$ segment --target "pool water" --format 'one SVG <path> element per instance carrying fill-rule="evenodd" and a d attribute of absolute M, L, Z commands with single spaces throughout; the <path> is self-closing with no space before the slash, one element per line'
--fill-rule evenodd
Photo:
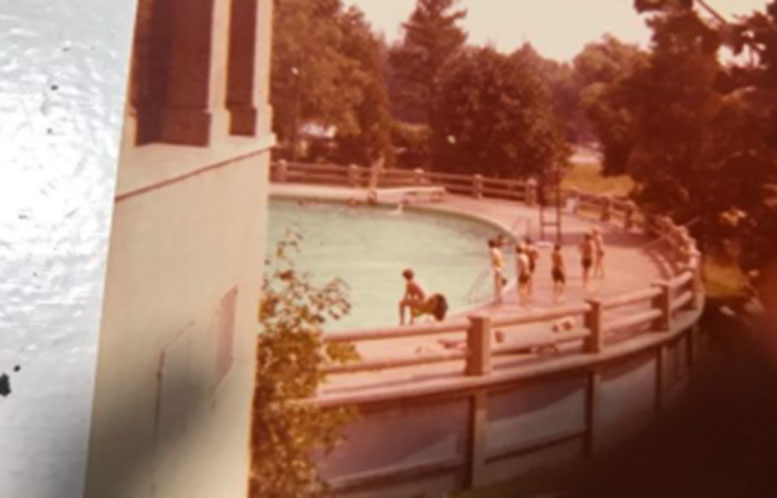
<path fill-rule="evenodd" d="M 277 242 L 282 240 L 289 228 L 293 228 L 303 235 L 300 252 L 294 255 L 295 264 L 299 270 L 310 272 L 314 282 L 321 284 L 338 277 L 348 284 L 351 312 L 340 320 L 326 324 L 325 328 L 330 331 L 398 325 L 398 303 L 404 291 L 404 282 L 400 273 L 406 268 L 412 268 L 428 292 L 445 294 L 451 311 L 460 310 L 491 298 L 491 276 L 485 278 L 475 291 L 471 292 L 474 283 L 489 266 L 487 240 L 499 233 L 495 227 L 462 217 L 407 209 L 400 213 L 391 208 L 353 207 L 335 203 L 271 199 L 269 213 L 268 254 L 272 254 Z"/>

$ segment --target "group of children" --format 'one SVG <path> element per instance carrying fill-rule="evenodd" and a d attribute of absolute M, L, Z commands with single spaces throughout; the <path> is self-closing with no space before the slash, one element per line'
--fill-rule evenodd
<path fill-rule="evenodd" d="M 516 244 L 516 258 L 519 305 L 528 305 L 534 293 L 534 276 L 540 253 L 530 238 Z M 604 278 L 604 243 L 601 231 L 597 228 L 593 228 L 590 232 L 585 234 L 584 238 L 579 247 L 581 257 L 583 288 L 588 289 L 590 278 Z M 503 302 L 502 290 L 507 282 L 505 275 L 505 263 L 502 248 L 507 244 L 501 235 L 488 241 L 494 290 L 494 300 L 498 305 Z M 566 285 L 566 268 L 561 246 L 555 243 L 551 256 L 551 276 L 553 283 L 553 290 L 554 302 L 562 300 Z"/>
<path fill-rule="evenodd" d="M 399 303 L 399 316 L 401 326 L 405 323 L 408 310 L 410 323 L 417 317 L 424 314 L 432 315 L 438 320 L 443 320 L 447 311 L 447 302 L 442 294 L 429 294 L 420 283 L 415 280 L 412 269 L 405 269 L 402 274 L 405 284 L 405 292 Z M 540 256 L 540 252 L 529 237 L 516 244 L 516 258 L 519 304 L 525 306 L 531 301 L 534 291 L 534 276 Z M 604 278 L 604 243 L 601 231 L 594 227 L 590 232 L 586 233 L 579 246 L 581 260 L 583 288 L 587 290 L 591 278 Z M 501 234 L 495 238 L 488 240 L 491 268 L 493 276 L 494 300 L 496 304 L 503 304 L 503 289 L 508 281 L 505 275 L 505 260 L 502 248 L 508 244 Z M 567 282 L 566 267 L 561 245 L 555 243 L 551 256 L 551 276 L 553 283 L 553 292 L 554 302 L 562 301 Z"/>

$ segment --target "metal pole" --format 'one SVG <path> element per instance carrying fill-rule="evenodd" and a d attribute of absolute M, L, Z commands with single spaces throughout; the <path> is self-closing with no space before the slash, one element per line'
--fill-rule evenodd
<path fill-rule="evenodd" d="M 298 158 L 299 125 L 300 103 L 301 74 L 300 73 L 299 64 L 291 69 L 291 73 L 295 79 L 295 91 L 293 113 L 292 147 L 292 152 L 291 156 L 293 162 L 296 162 Z"/>
<path fill-rule="evenodd" d="M 558 168 L 555 168 L 554 180 L 556 184 L 556 241 L 558 244 L 562 244 L 561 210 L 562 198 L 561 200 L 560 177 L 560 172 Z"/>

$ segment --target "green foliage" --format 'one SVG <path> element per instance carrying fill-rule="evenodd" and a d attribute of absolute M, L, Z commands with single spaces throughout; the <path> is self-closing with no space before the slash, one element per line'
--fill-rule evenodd
<path fill-rule="evenodd" d="M 621 197 L 628 197 L 634 187 L 634 181 L 627 175 L 602 175 L 602 165 L 597 164 L 586 163 L 588 164 L 576 164 L 572 166 L 566 171 L 562 181 L 562 188 L 574 189 L 589 193 Z"/>
<path fill-rule="evenodd" d="M 630 80 L 636 72 L 644 68 L 647 62 L 647 55 L 634 46 L 625 44 L 610 36 L 605 36 L 602 41 L 588 44 L 574 60 L 575 73 L 581 88 L 580 101 L 580 109 L 590 123 L 599 139 L 603 152 L 604 173 L 610 175 L 619 175 L 625 172 L 634 142 L 634 97 L 629 86 Z"/>
<path fill-rule="evenodd" d="M 354 8 L 344 9 L 340 0 L 275 0 L 271 87 L 274 127 L 282 146 L 290 150 L 294 149 L 300 124 L 310 121 L 337 128 L 339 150 L 335 157 L 344 163 L 355 162 L 364 164 L 382 154 L 391 162 L 390 131 L 390 116 L 383 78 L 381 43 L 371 32 L 361 13 Z"/>
<path fill-rule="evenodd" d="M 327 362 L 341 363 L 359 358 L 352 345 L 322 345 L 321 328 L 328 319 L 336 320 L 349 311 L 345 284 L 337 279 L 321 287 L 313 286 L 308 275 L 296 271 L 289 253 L 299 248 L 300 236 L 291 231 L 287 238 L 278 245 L 273 261 L 268 261 L 269 276 L 263 282 L 259 316 L 261 331 L 258 337 L 256 383 L 253 411 L 251 497 L 284 498 L 292 496 L 324 497 L 330 495 L 326 485 L 318 478 L 314 458 L 315 452 L 328 452 L 339 442 L 342 426 L 355 418 L 353 409 L 325 409 L 299 402 L 314 396 L 324 379 L 321 368 Z"/>
<path fill-rule="evenodd" d="M 400 167 L 409 168 L 423 168 L 428 167 L 431 159 L 431 131 L 429 127 L 425 125 L 420 125 L 394 121 L 392 127 L 392 141 L 396 149 L 397 157 L 397 163 Z"/>
<path fill-rule="evenodd" d="M 534 72 L 532 63 L 520 51 L 510 56 L 503 55 L 490 48 L 470 48 L 460 52 L 445 65 L 440 76 L 440 87 L 435 99 L 435 119 L 432 124 L 434 166 L 442 170 L 461 173 L 476 173 L 505 178 L 517 178 L 539 173 L 546 167 L 563 165 L 568 153 L 560 124 L 554 115 L 548 89 Z"/>
<path fill-rule="evenodd" d="M 337 135 L 338 153 L 338 162 L 366 165 L 370 164 L 379 157 L 383 156 L 388 166 L 394 164 L 394 149 L 391 142 L 391 131 L 392 119 L 390 114 L 388 96 L 383 76 L 383 45 L 373 34 L 362 13 L 357 9 L 351 8 L 342 15 L 341 22 L 343 36 L 341 50 L 358 63 L 358 69 L 351 74 L 351 78 L 360 89 L 361 97 L 353 110 L 357 126 L 353 131 L 344 130 Z"/>
<path fill-rule="evenodd" d="M 457 23 L 466 16 L 466 10 L 454 10 L 458 0 L 418 0 L 416 7 L 403 27 L 405 32 L 404 38 L 400 44 L 392 48 L 389 55 L 391 88 L 391 96 L 397 116 L 401 119 L 426 123 L 431 122 L 433 110 L 432 101 L 438 87 L 437 78 L 443 66 L 454 53 L 465 44 L 467 36 Z"/>
<path fill-rule="evenodd" d="M 533 66 L 535 74 L 540 78 L 549 89 L 554 112 L 565 125 L 565 132 L 567 140 L 571 142 L 576 142 L 587 139 L 591 134 L 580 110 L 580 82 L 572 65 L 567 63 L 560 63 L 554 60 L 544 58 L 527 42 L 517 52 L 521 58 Z"/>
<path fill-rule="evenodd" d="M 631 133 L 634 143 L 628 160 L 628 171 L 638 183 L 636 197 L 647 210 L 671 214 L 681 222 L 698 220 L 693 229 L 703 248 L 737 258 L 744 268 L 757 268 L 774 256 L 774 242 L 777 238 L 777 187 L 772 191 L 769 186 L 777 186 L 777 81 L 774 58 L 777 51 L 777 2 L 771 2 L 767 12 L 753 15 L 734 29 L 709 25 L 683 5 L 669 1 L 647 7 L 655 13 L 649 22 L 654 32 L 652 48 L 647 66 L 636 71 L 627 84 L 629 110 L 634 117 Z M 718 51 L 724 42 L 737 50 L 750 50 L 754 65 L 721 64 Z"/>

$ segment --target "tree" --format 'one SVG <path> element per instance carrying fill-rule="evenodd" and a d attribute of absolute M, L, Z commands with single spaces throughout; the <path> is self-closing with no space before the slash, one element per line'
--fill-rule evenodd
<path fill-rule="evenodd" d="M 275 0 L 274 35 L 272 55 L 271 100 L 273 107 L 274 129 L 281 143 L 296 157 L 299 126 L 305 122 L 314 122 L 326 127 L 333 126 L 337 130 L 339 150 L 334 158 L 344 162 L 367 163 L 382 153 L 391 162 L 390 129 L 390 116 L 384 82 L 380 41 L 375 38 L 360 12 L 354 8 L 345 10 L 340 0 Z"/>
<path fill-rule="evenodd" d="M 327 362 L 345 362 L 359 357 L 351 345 L 322 345 L 321 328 L 327 320 L 336 320 L 349 311 L 345 284 L 337 279 L 319 288 L 311 284 L 309 276 L 296 271 L 289 252 L 298 249 L 301 237 L 292 231 L 287 238 L 278 244 L 274 258 L 267 262 L 269 273 L 264 279 L 259 314 L 261 329 L 258 339 L 256 383 L 253 407 L 251 497 L 282 498 L 294 496 L 324 497 L 329 495 L 327 486 L 318 477 L 313 454 L 318 451 L 328 452 L 339 442 L 341 428 L 355 417 L 353 409 L 326 410 L 300 401 L 314 396 L 324 379 L 321 368 Z"/>
<path fill-rule="evenodd" d="M 727 69 L 724 88 L 730 95 L 731 104 L 738 112 L 740 126 L 744 131 L 736 148 L 740 160 L 739 181 L 749 181 L 750 187 L 730 212 L 738 212 L 741 216 L 725 218 L 736 227 L 740 248 L 739 261 L 741 266 L 747 270 L 760 271 L 777 263 L 777 255 L 774 246 L 777 235 L 777 1 L 771 1 L 763 12 L 757 12 L 742 21 L 730 31 L 727 39 L 737 53 L 750 52 L 752 63 L 741 65 L 734 64 Z"/>
<path fill-rule="evenodd" d="M 359 97 L 353 108 L 356 126 L 338 132 L 338 162 L 345 163 L 370 164 L 379 157 L 383 156 L 388 166 L 394 163 L 394 150 L 391 139 L 391 130 L 392 122 L 383 71 L 384 47 L 372 32 L 361 11 L 352 7 L 339 18 L 343 36 L 341 43 L 341 52 L 357 63 L 351 69 L 347 77 L 355 87 L 359 88 Z"/>
<path fill-rule="evenodd" d="M 606 35 L 601 41 L 587 44 L 582 51 L 574 60 L 574 69 L 578 84 L 581 89 L 579 103 L 581 111 L 590 124 L 602 147 L 603 155 L 603 174 L 625 174 L 634 139 L 634 104 L 631 90 L 629 86 L 631 78 L 647 64 L 647 55 L 635 46 L 622 43 L 612 36 Z"/>
<path fill-rule="evenodd" d="M 759 56 L 759 64 L 754 67 L 725 67 L 720 63 L 718 53 L 720 44 L 731 39 L 724 30 L 708 25 L 686 6 L 670 4 L 659 9 L 651 21 L 654 31 L 652 52 L 648 67 L 633 78 L 636 112 L 634 149 L 630 156 L 629 170 L 638 183 L 636 196 L 647 210 L 672 214 L 679 222 L 696 221 L 694 232 L 706 250 L 724 251 L 739 258 L 744 266 L 758 265 L 758 259 L 774 248 L 764 240 L 777 234 L 777 224 L 773 223 L 776 207 L 767 185 L 777 184 L 777 157 L 773 137 L 775 82 L 769 83 L 769 57 Z M 768 36 L 757 44 L 766 54 Z M 749 35 L 745 25 L 738 34 L 746 39 Z M 756 24 L 762 27 L 765 16 L 758 14 Z M 777 48 L 777 29 L 770 32 Z"/>
<path fill-rule="evenodd" d="M 405 34 L 402 42 L 391 50 L 389 57 L 393 93 L 392 98 L 405 115 L 417 118 L 411 120 L 429 124 L 432 119 L 433 108 L 431 103 L 436 92 L 439 72 L 448 59 L 465 43 L 467 36 L 458 24 L 466 15 L 466 10 L 454 10 L 458 0 L 418 0 L 417 6 L 403 26 Z"/>
<path fill-rule="evenodd" d="M 560 166 L 565 160 L 567 151 L 561 126 L 553 113 L 548 89 L 535 74 L 531 63 L 519 52 L 507 57 L 490 48 L 468 48 L 451 59 L 441 72 L 440 87 L 434 100 L 433 143 L 433 162 L 435 167 L 443 170 L 462 173 L 481 173 L 485 175 L 507 178 L 517 178 L 539 173 L 549 166 Z"/>
<path fill-rule="evenodd" d="M 647 210 L 670 213 L 677 221 L 688 222 L 698 218 L 696 229 L 703 247 L 708 238 L 715 217 L 713 177 L 711 173 L 720 166 L 716 143 L 718 131 L 713 123 L 722 109 L 721 97 L 714 88 L 721 69 L 717 57 L 717 46 L 713 43 L 714 33 L 691 11 L 673 8 L 666 13 L 655 16 L 649 22 L 654 31 L 652 52 L 648 67 L 632 80 L 634 94 L 638 102 L 634 134 L 637 138 L 629 160 L 629 171 L 638 183 L 636 197 Z"/>
<path fill-rule="evenodd" d="M 394 121 L 392 128 L 392 141 L 396 150 L 398 166 L 406 168 L 428 168 L 431 160 L 431 129 L 426 125 L 413 124 Z"/>

